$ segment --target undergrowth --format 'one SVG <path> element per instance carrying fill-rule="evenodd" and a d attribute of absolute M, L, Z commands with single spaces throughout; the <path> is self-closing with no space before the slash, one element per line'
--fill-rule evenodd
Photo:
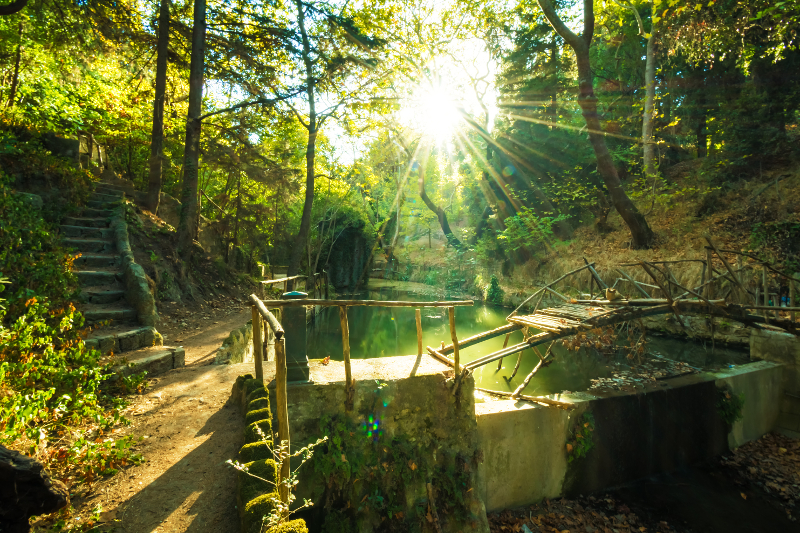
<path fill-rule="evenodd" d="M 119 437 L 120 427 L 129 422 L 121 415 L 126 403 L 121 394 L 138 391 L 143 387 L 143 376 L 117 379 L 98 351 L 87 348 L 81 338 L 89 331 L 84 326 L 84 318 L 71 303 L 79 293 L 78 281 L 71 270 L 74 257 L 62 245 L 53 225 L 46 222 L 42 212 L 33 208 L 12 190 L 11 179 L 0 171 L 0 278 L 4 279 L 0 313 L 0 444 L 33 456 L 44 464 L 55 478 L 65 483 L 73 496 L 87 490 L 99 477 L 115 473 L 119 468 L 142 459 L 131 452 L 132 437 Z M 75 529 L 66 525 L 71 512 L 70 507 L 60 512 L 53 525 L 54 530 Z M 58 174 L 58 167 L 52 167 L 57 179 L 70 177 Z M 22 153 L 27 158 L 35 157 L 35 151 Z"/>

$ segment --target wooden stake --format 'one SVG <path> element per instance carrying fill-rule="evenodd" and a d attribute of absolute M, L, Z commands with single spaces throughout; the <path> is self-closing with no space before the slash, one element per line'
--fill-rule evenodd
<path fill-rule="evenodd" d="M 508 332 L 505 337 L 503 345 L 503 350 L 507 347 L 509 340 L 511 332 Z M 498 364 L 497 371 L 501 370 L 502 366 L 503 358 L 502 358 L 498 360 Z"/>
<path fill-rule="evenodd" d="M 792 278 L 789 283 L 789 307 L 795 307 L 795 282 Z M 793 323 L 796 319 L 796 312 L 791 310 L 790 315 L 790 319 Z"/>
<path fill-rule="evenodd" d="M 721 261 L 727 270 L 734 282 L 741 288 L 743 292 L 748 293 L 742 284 L 731 266 L 713 242 L 709 236 L 704 237 L 708 243 L 714 250 Z"/>
<path fill-rule="evenodd" d="M 345 367 L 346 389 L 346 410 L 350 411 L 353 406 L 354 387 L 352 381 L 352 376 L 350 358 L 349 327 L 346 306 L 339 306 L 340 321 L 342 331 L 343 355 Z"/>
<path fill-rule="evenodd" d="M 416 309 L 415 312 L 416 327 L 418 344 L 418 356 L 421 356 L 423 347 L 422 340 L 421 312 L 421 309 Z"/>
<path fill-rule="evenodd" d="M 285 346 L 285 338 L 275 340 L 276 368 L 276 390 L 278 433 L 279 443 L 285 444 L 287 452 L 289 451 L 290 440 L 287 395 L 287 372 Z M 288 479 L 291 473 L 289 457 L 288 457 L 280 464 L 279 479 L 279 494 L 282 502 L 289 504 L 289 487 L 280 481 Z"/>
<path fill-rule="evenodd" d="M 738 279 L 740 284 L 743 284 L 743 262 L 742 255 L 738 254 L 737 255 L 737 263 Z"/>
<path fill-rule="evenodd" d="M 252 326 L 253 352 L 256 378 L 259 382 L 263 382 L 263 352 L 262 341 L 261 320 L 261 316 L 257 307 L 254 305 L 251 306 Z"/>
<path fill-rule="evenodd" d="M 708 274 L 709 280 L 708 285 L 706 285 L 705 295 L 708 300 L 712 300 L 714 295 L 713 288 L 713 275 L 712 264 L 713 256 L 711 248 L 706 248 L 706 263 Z"/>
<path fill-rule="evenodd" d="M 633 284 L 636 289 L 646 298 L 652 298 L 641 285 L 630 277 L 625 271 L 620 268 L 617 268 L 617 271 L 626 279 Z"/>
<path fill-rule="evenodd" d="M 764 264 L 762 272 L 763 298 L 764 306 L 769 306 L 769 292 L 768 281 L 767 268 Z M 762 313 L 766 320 L 766 323 L 769 323 L 769 311 L 765 309 Z"/>
<path fill-rule="evenodd" d="M 509 381 L 513 380 L 520 366 L 523 353 L 525 352 L 521 351 L 520 350 L 516 364 L 511 376 L 508 378 L 508 382 Z M 524 340 L 527 336 L 528 332 L 528 328 L 527 327 L 523 329 L 523 338 Z"/>
<path fill-rule="evenodd" d="M 455 321 L 455 307 L 448 307 L 449 322 L 451 335 L 451 339 L 453 344 L 455 376 L 458 377 L 460 373 L 460 366 L 459 349 Z"/>

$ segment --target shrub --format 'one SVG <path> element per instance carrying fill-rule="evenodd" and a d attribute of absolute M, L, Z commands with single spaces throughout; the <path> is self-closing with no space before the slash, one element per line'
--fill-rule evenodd
<path fill-rule="evenodd" d="M 239 483 L 240 497 L 243 502 L 248 502 L 263 494 L 274 492 L 277 488 L 277 465 L 273 459 L 263 459 L 241 465 L 247 471 L 238 471 Z"/>
<path fill-rule="evenodd" d="M 245 418 L 246 425 L 252 424 L 251 423 L 266 419 L 271 419 L 271 412 L 268 406 L 265 408 L 257 409 L 248 411 Z"/>
<path fill-rule="evenodd" d="M 252 443 L 261 440 L 261 437 L 256 428 L 260 428 L 263 433 L 265 438 L 270 442 L 272 441 L 272 423 L 270 418 L 251 423 L 246 426 L 244 436 L 245 443 Z"/>
<path fill-rule="evenodd" d="M 262 459 L 267 459 L 272 457 L 272 451 L 268 443 L 263 441 L 259 441 L 246 444 L 240 449 L 239 455 L 241 463 L 246 463 Z"/>
<path fill-rule="evenodd" d="M 502 304 L 504 292 L 500 286 L 497 277 L 493 274 L 490 280 L 490 284 L 487 291 L 487 301 L 498 304 Z"/>
<path fill-rule="evenodd" d="M 267 533 L 308 533 L 308 529 L 306 525 L 304 520 L 300 519 L 296 519 L 288 522 L 285 522 L 268 530 Z"/>
<path fill-rule="evenodd" d="M 276 491 L 256 497 L 245 504 L 242 521 L 243 533 L 261 533 L 264 518 L 270 515 L 276 507 L 279 500 L 279 495 Z"/>

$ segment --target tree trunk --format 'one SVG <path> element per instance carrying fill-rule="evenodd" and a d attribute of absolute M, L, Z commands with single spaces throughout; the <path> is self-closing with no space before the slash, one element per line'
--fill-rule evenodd
<path fill-rule="evenodd" d="M 21 22 L 19 24 L 19 41 L 16 48 L 15 59 L 15 63 L 13 75 L 10 90 L 10 95 L 7 104 L 7 108 L 12 108 L 14 105 L 19 82 L 19 74 L 21 59 L 21 50 L 23 30 L 23 26 Z"/>
<path fill-rule="evenodd" d="M 315 149 L 317 133 L 317 118 L 315 106 L 315 87 L 309 40 L 305 25 L 304 3 L 300 0 L 296 1 L 298 13 L 298 23 L 302 38 L 303 50 L 303 58 L 306 70 L 307 93 L 309 109 L 309 121 L 307 125 L 303 124 L 308 129 L 308 136 L 306 158 L 306 188 L 304 204 L 300 227 L 290 257 L 286 276 L 293 276 L 298 274 L 310 227 L 314 196 L 315 166 Z"/>
<path fill-rule="evenodd" d="M 194 25 L 192 35 L 192 45 L 189 80 L 189 96 L 184 158 L 183 184 L 181 201 L 182 205 L 178 230 L 178 253 L 182 260 L 181 275 L 186 276 L 188 263 L 191 259 L 193 237 L 196 232 L 197 211 L 198 175 L 200 148 L 202 98 L 204 71 L 204 55 L 206 24 L 206 0 L 195 0 L 194 13 Z"/>
<path fill-rule="evenodd" d="M 623 190 L 618 174 L 605 141 L 597 111 L 597 99 L 593 91 L 593 77 L 590 61 L 590 44 L 593 36 L 595 19 L 593 9 L 593 0 L 584 0 L 584 33 L 579 37 L 573 33 L 558 16 L 550 0 L 537 0 L 551 26 L 559 33 L 575 52 L 579 79 L 579 93 L 578 102 L 588 129 L 589 139 L 596 157 L 598 170 L 608 190 L 612 203 L 630 229 L 632 238 L 632 247 L 638 249 L 650 247 L 653 240 L 653 233 L 646 220 Z"/>
<path fill-rule="evenodd" d="M 654 119 L 653 121 L 655 94 L 655 69 L 657 46 L 655 42 L 656 38 L 656 32 L 655 25 L 653 23 L 650 36 L 647 42 L 647 49 L 645 75 L 645 83 L 646 93 L 643 116 L 642 127 L 643 161 L 644 172 L 647 177 L 655 175 L 655 144 L 653 138 Z"/>
<path fill-rule="evenodd" d="M 6 5 L 0 6 L 0 16 L 4 16 L 13 14 L 18 12 L 22 10 L 27 4 L 29 0 L 16 0 L 11 3 Z"/>
<path fill-rule="evenodd" d="M 419 194 L 425 204 L 437 217 L 438 221 L 449 244 L 456 248 L 461 248 L 461 243 L 455 236 L 450 228 L 446 213 L 440 207 L 436 206 L 428 196 L 425 189 L 425 174 L 428 158 L 428 149 L 424 149 L 418 168 L 418 176 Z"/>
<path fill-rule="evenodd" d="M 170 0 L 161 0 L 158 31 L 156 76 L 155 83 L 155 94 L 153 112 L 151 144 L 151 153 L 149 163 L 148 190 L 145 205 L 153 214 L 157 214 L 162 184 L 163 149 L 164 133 L 164 112 L 168 57 L 170 13 Z"/>

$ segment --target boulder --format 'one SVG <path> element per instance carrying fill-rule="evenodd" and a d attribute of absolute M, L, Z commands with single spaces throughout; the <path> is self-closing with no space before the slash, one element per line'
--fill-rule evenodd
<path fill-rule="evenodd" d="M 7 533 L 29 532 L 29 517 L 51 513 L 65 506 L 68 502 L 68 489 L 64 484 L 51 478 L 41 463 L 29 457 L 0 445 L 0 516 L 0 531 Z"/>

